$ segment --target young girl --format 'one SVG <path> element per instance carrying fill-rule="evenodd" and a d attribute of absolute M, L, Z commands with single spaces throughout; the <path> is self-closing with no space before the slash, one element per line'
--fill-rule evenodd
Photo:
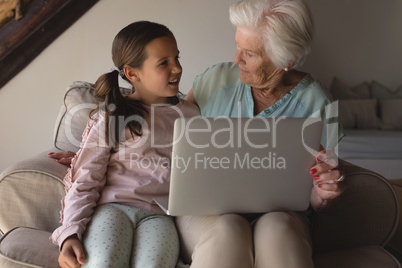
<path fill-rule="evenodd" d="M 62 226 L 54 231 L 50 239 L 61 247 L 59 262 L 61 267 L 131 267 L 175 267 L 179 253 L 179 243 L 174 223 L 171 217 L 165 215 L 153 201 L 153 196 L 168 196 L 169 184 L 169 170 L 174 119 L 181 117 L 190 117 L 200 114 L 196 106 L 177 97 L 182 70 L 179 60 L 179 53 L 175 38 L 169 29 L 160 24 L 144 21 L 130 24 L 119 32 L 114 40 L 112 50 L 113 61 L 116 67 L 109 73 L 102 75 L 95 83 L 96 93 L 99 100 L 98 107 L 91 113 L 87 128 L 84 132 L 81 148 L 73 160 L 65 181 L 67 193 L 63 201 Z M 118 79 L 119 75 L 133 85 L 133 91 L 131 95 L 123 97 L 119 89 Z"/>

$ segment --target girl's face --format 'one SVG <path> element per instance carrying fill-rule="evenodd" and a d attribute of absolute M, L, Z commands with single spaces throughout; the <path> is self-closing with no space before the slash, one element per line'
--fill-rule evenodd
<path fill-rule="evenodd" d="M 234 61 L 240 68 L 240 80 L 244 83 L 256 88 L 263 88 L 265 84 L 267 84 L 270 75 L 277 70 L 277 69 L 266 54 L 262 44 L 262 41 L 259 33 L 255 31 L 251 31 L 244 28 L 237 27 L 235 38 L 237 45 Z"/>
<path fill-rule="evenodd" d="M 145 52 L 147 56 L 141 69 L 136 69 L 137 83 L 135 83 L 135 92 L 132 96 L 148 105 L 167 102 L 167 97 L 175 96 L 178 92 L 180 79 L 182 74 L 182 68 L 179 61 L 179 51 L 177 47 L 176 40 L 172 35 L 168 37 L 161 37 L 153 40 L 145 46 Z"/>

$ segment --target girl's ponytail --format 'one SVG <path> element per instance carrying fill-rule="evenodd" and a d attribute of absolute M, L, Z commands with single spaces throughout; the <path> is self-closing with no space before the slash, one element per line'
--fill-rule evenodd
<path fill-rule="evenodd" d="M 124 98 L 121 93 L 119 86 L 119 82 L 118 78 L 119 72 L 116 70 L 111 71 L 111 72 L 101 75 L 95 83 L 95 92 L 99 102 L 103 102 L 103 107 L 98 106 L 99 110 L 101 108 L 108 114 L 114 110 L 117 103 L 121 103 Z"/>
<path fill-rule="evenodd" d="M 97 108 L 92 111 L 90 115 L 92 116 L 97 111 L 102 112 L 105 118 L 105 130 L 106 140 L 111 142 L 112 147 L 117 147 L 120 141 L 120 135 L 124 127 L 128 127 L 133 135 L 141 136 L 142 134 L 141 130 L 142 122 L 132 121 L 127 122 L 127 125 L 122 125 L 125 119 L 130 115 L 136 114 L 143 118 L 146 111 L 142 104 L 140 102 L 126 98 L 122 94 L 119 85 L 119 79 L 118 77 L 120 73 L 117 69 L 101 75 L 95 83 L 95 93 L 98 100 Z"/>

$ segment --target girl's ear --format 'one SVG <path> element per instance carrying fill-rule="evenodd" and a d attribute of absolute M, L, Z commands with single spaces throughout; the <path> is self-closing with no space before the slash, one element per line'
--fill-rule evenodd
<path fill-rule="evenodd" d="M 134 84 L 139 82 L 140 81 L 138 71 L 138 69 L 130 66 L 129 65 L 125 65 L 123 69 L 124 73 L 126 78 Z"/>

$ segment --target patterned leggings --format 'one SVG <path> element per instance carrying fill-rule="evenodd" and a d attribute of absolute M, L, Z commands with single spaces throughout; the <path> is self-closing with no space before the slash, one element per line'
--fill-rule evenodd
<path fill-rule="evenodd" d="M 98 206 L 95 211 L 84 238 L 83 244 L 86 252 L 87 260 L 86 264 L 81 267 L 90 268 L 105 268 L 109 267 L 113 268 L 136 267 L 144 268 L 169 267 L 175 267 L 179 254 L 179 241 L 173 219 L 169 216 L 141 209 L 113 203 Z"/>

